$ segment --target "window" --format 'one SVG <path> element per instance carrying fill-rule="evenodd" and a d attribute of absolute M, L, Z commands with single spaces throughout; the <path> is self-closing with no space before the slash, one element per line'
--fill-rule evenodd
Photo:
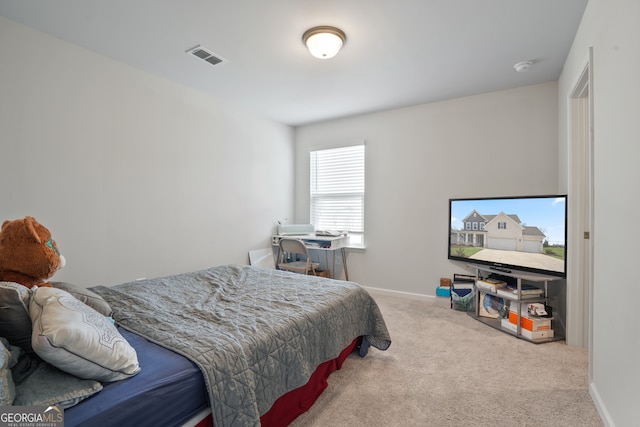
<path fill-rule="evenodd" d="M 472 225 L 472 229 L 474 230 L 478 230 L 478 222 L 473 222 Z"/>
<path fill-rule="evenodd" d="M 364 207 L 365 185 L 365 145 L 360 145 L 320 150 L 310 152 L 310 220 L 317 230 L 348 231 L 350 235 L 350 244 L 360 245 L 364 244 Z"/>
<path fill-rule="evenodd" d="M 498 229 L 506 229 L 506 222 L 498 222 Z"/>

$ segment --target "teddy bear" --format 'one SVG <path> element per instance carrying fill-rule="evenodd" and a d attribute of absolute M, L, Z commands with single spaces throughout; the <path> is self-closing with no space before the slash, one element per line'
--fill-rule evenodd
<path fill-rule="evenodd" d="M 18 219 L 13 221 L 5 220 L 0 230 L 0 281 L 13 282 L 20 284 L 30 289 L 35 286 L 42 287 L 53 287 L 47 280 L 53 276 L 55 272 L 65 266 L 65 260 L 47 228 L 37 222 L 33 217 L 28 216 L 23 219 Z"/>

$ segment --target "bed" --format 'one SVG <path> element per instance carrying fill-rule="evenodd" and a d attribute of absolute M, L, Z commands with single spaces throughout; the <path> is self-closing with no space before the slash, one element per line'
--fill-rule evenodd
<path fill-rule="evenodd" d="M 360 286 L 354 283 L 249 266 L 227 265 L 194 272 L 106 287 L 91 288 L 111 307 L 118 330 L 136 351 L 141 371 L 130 378 L 101 384 L 102 389 L 79 403 L 65 410 L 65 426 L 99 424 L 103 426 L 146 425 L 250 426 L 267 425 L 286 425 L 310 407 L 326 386 L 326 377 L 341 366 L 351 352 L 358 351 L 363 358 L 370 346 L 386 351 L 391 342 L 384 320 L 373 298 Z"/>

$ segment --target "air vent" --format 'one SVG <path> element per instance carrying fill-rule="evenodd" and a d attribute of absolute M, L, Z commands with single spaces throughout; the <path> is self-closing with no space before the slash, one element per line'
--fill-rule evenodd
<path fill-rule="evenodd" d="M 200 45 L 186 51 L 186 53 L 189 53 L 211 64 L 212 65 L 216 65 L 227 61 L 225 59 L 206 48 Z"/>

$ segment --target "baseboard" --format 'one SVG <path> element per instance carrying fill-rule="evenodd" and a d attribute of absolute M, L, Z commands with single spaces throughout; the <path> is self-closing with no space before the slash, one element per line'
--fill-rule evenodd
<path fill-rule="evenodd" d="M 595 406 L 603 422 L 606 427 L 615 427 L 615 424 L 611 418 L 598 392 L 596 387 L 593 382 L 590 382 L 589 387 L 589 391 Z"/>
<path fill-rule="evenodd" d="M 375 294 L 392 296 L 405 298 L 415 300 L 421 300 L 433 302 L 435 296 L 414 293 L 377 288 L 369 287 L 364 286 L 370 293 Z"/>

